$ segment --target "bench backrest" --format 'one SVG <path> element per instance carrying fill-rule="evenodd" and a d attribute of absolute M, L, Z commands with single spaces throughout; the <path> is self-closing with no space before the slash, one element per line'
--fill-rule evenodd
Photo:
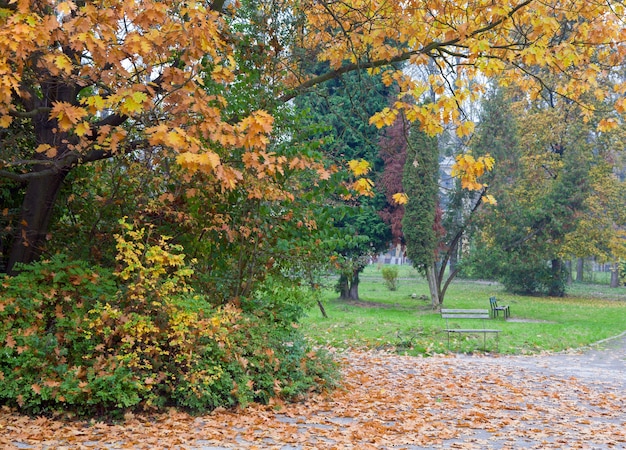
<path fill-rule="evenodd" d="M 489 310 L 485 309 L 442 309 L 441 314 L 442 318 L 447 319 L 489 319 L 490 317 Z"/>

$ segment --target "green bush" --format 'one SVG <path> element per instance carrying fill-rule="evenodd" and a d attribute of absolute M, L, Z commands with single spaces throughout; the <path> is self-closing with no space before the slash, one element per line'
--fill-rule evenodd
<path fill-rule="evenodd" d="M 3 279 L 0 297 L 0 385 L 0 402 L 37 414 L 58 410 L 72 411 L 80 415 L 117 415 L 127 409 L 156 409 L 168 406 L 177 406 L 200 412 L 220 406 L 244 405 L 253 401 L 266 402 L 275 397 L 289 399 L 334 383 L 337 372 L 330 358 L 309 348 L 295 322 L 302 316 L 302 291 L 292 287 L 270 286 L 251 299 L 242 301 L 242 308 L 231 305 L 215 307 L 188 286 L 186 280 L 192 272 L 183 260 L 182 250 L 162 239 L 151 245 L 142 230 L 136 231 L 129 227 L 125 236 L 117 236 L 120 271 L 113 272 L 59 255 L 49 260 L 21 267 L 19 276 Z"/>
<path fill-rule="evenodd" d="M 397 290 L 398 286 L 398 268 L 395 266 L 384 266 L 381 272 L 386 285 L 389 290 L 393 291 Z"/>

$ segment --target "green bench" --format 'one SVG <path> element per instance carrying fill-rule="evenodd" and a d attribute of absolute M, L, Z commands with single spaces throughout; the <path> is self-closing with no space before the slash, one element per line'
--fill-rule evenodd
<path fill-rule="evenodd" d="M 448 338 L 448 349 L 450 349 L 450 335 L 453 333 L 464 333 L 483 334 L 483 350 L 486 350 L 486 334 L 496 334 L 497 347 L 499 344 L 499 333 L 502 331 L 498 329 L 486 328 L 484 325 L 484 321 L 490 318 L 490 312 L 486 309 L 441 309 L 441 317 L 446 320 L 446 326 L 444 330 L 447 334 Z M 460 319 L 469 319 L 482 320 L 483 327 L 479 328 L 462 328 L 453 326 Z"/>
<path fill-rule="evenodd" d="M 505 320 L 509 318 L 510 316 L 510 309 L 509 305 L 498 305 L 497 300 L 495 296 L 491 296 L 489 300 L 490 300 L 490 306 L 493 319 L 494 318 L 498 317 L 500 312 L 504 312 L 503 313 Z"/>

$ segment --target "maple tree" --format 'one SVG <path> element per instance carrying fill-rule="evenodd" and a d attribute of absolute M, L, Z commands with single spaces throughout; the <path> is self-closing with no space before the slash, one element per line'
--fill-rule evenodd
<path fill-rule="evenodd" d="M 201 410 L 219 405 L 294 396 L 320 384 L 328 367 L 307 368 L 314 361 L 292 325 L 301 312 L 301 291 L 290 291 L 278 277 L 290 271 L 280 262 L 314 254 L 320 244 L 314 237 L 292 252 L 297 237 L 313 235 L 324 215 L 316 216 L 318 203 L 306 204 L 320 184 L 340 172 L 300 141 L 290 113 L 291 100 L 320 84 L 348 72 L 367 70 L 378 72 L 384 84 L 398 86 L 398 100 L 372 116 L 369 123 L 379 127 L 391 124 L 400 113 L 431 136 L 453 122 L 460 137 L 474 130 L 459 112 L 458 104 L 482 95 L 481 80 L 500 74 L 502 84 L 515 83 L 533 99 L 546 90 L 579 103 L 582 117 L 591 117 L 596 98 L 623 114 L 625 84 L 612 77 L 624 60 L 622 4 L 523 0 L 496 5 L 486 0 L 464 3 L 442 0 L 397 2 L 304 0 L 250 1 L 110 0 L 104 1 L 0 0 L 0 158 L 3 271 L 37 259 L 46 248 L 55 206 L 64 184 L 72 181 L 79 165 L 93 167 L 96 174 L 109 158 L 132 160 L 119 171 L 152 180 L 143 196 L 131 200 L 142 208 L 133 223 L 155 223 L 181 232 L 174 247 L 158 232 L 144 243 L 138 233 L 117 250 L 117 284 L 112 283 L 107 270 L 79 268 L 59 256 L 24 270 L 23 278 L 2 281 L 13 294 L 2 298 L 3 375 L 12 382 L 3 384 L 3 398 L 36 412 L 74 404 L 78 409 L 177 404 Z M 189 298 L 179 264 L 183 257 L 170 250 L 183 241 L 192 254 L 210 250 L 224 274 L 238 273 L 209 292 L 223 292 L 223 297 Z M 372 192 L 364 162 L 353 161 L 351 186 L 342 186 L 346 195 Z M 485 163 L 461 154 L 456 172 L 471 190 Z M 94 177 L 94 191 L 68 194 L 86 200 L 118 199 L 105 177 Z M 426 80 L 416 80 L 401 71 L 400 62 L 437 67 Z M 306 65 L 310 57 L 327 64 L 327 71 L 312 74 Z M 617 114 L 596 124 L 604 132 L 621 124 Z M 119 381 L 113 390 L 101 389 L 101 377 Z M 426 90 L 437 95 L 431 104 L 420 101 Z M 58 234 L 65 222 L 58 219 L 52 229 Z M 111 227 L 100 230 L 106 236 L 121 229 Z M 215 268 L 207 262 L 198 278 Z M 150 264 L 134 259 L 139 253 L 150 259 Z M 128 183 L 130 194 L 144 185 Z M 66 363 L 70 349 L 76 364 Z M 50 355 L 45 368 L 38 361 Z"/>
<path fill-rule="evenodd" d="M 489 0 L 464 4 L 448 1 L 386 3 L 368 2 L 250 2 L 251 9 L 219 1 L 143 1 L 139 3 L 112 0 L 104 7 L 92 2 L 5 0 L 1 1 L 0 126 L 12 132 L 12 127 L 30 126 L 31 143 L 9 149 L 3 146 L 1 176 L 25 186 L 22 210 L 12 222 L 14 236 L 8 266 L 36 258 L 46 238 L 51 206 L 58 196 L 59 187 L 74 166 L 151 146 L 175 149 L 180 164 L 192 171 L 204 171 L 230 190 L 241 180 L 242 171 L 229 165 L 229 149 L 242 148 L 251 156 L 263 151 L 275 121 L 262 107 L 254 111 L 238 111 L 225 94 L 231 89 L 265 87 L 274 99 L 283 103 L 321 82 L 347 72 L 362 69 L 381 70 L 385 83 L 396 82 L 402 91 L 398 101 L 371 118 L 376 125 L 391 124 L 401 109 L 409 120 L 417 120 L 427 133 L 438 133 L 445 122 L 462 122 L 456 103 L 481 94 L 480 83 L 470 83 L 475 77 L 502 74 L 504 83 L 518 83 L 525 91 L 537 96 L 545 79 L 535 73 L 534 66 L 565 74 L 551 86 L 556 93 L 588 105 L 587 97 L 606 97 L 607 91 L 598 87 L 598 80 L 617 70 L 624 60 L 622 4 L 618 2 L 594 3 L 573 0 L 567 4 L 530 0 L 494 5 Z M 440 72 L 425 82 L 414 81 L 392 66 L 402 60 L 419 65 L 434 61 Z M 329 72 L 311 76 L 300 70 L 300 55 L 309 52 L 329 64 Z M 250 78 L 237 76 L 243 64 L 236 56 L 245 56 L 248 64 L 258 68 L 252 87 Z M 435 103 L 427 105 L 412 101 L 432 86 L 439 96 Z M 615 108 L 623 113 L 625 103 L 619 95 L 625 84 L 617 82 Z M 446 71 L 459 73 L 455 86 L 446 84 Z M 458 134 L 471 133 L 471 123 L 459 125 Z M 602 127 L 615 127 L 618 119 L 603 121 Z"/>

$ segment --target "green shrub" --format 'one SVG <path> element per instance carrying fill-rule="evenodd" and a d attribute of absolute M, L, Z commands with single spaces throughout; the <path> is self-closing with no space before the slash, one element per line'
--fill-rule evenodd
<path fill-rule="evenodd" d="M 253 401 L 266 402 L 275 397 L 288 399 L 334 383 L 337 372 L 330 358 L 309 348 L 295 322 L 302 316 L 305 291 L 287 286 L 269 284 L 253 298 L 242 301 L 242 308 L 231 305 L 215 307 L 188 286 L 187 281 L 192 271 L 184 261 L 182 249 L 161 238 L 152 241 L 144 232 L 125 225 L 126 234 L 117 237 L 119 270 L 115 273 L 58 255 L 49 260 L 22 267 L 19 275 L 2 280 L 3 291 L 0 295 L 0 383 L 0 402 L 18 407 L 25 412 L 38 414 L 54 410 L 70 410 L 80 415 L 104 414 L 116 415 L 127 409 L 156 409 L 166 406 L 176 406 L 195 411 L 205 411 L 220 406 L 244 405 Z"/>
<path fill-rule="evenodd" d="M 393 291 L 397 290 L 398 286 L 398 268 L 393 265 L 391 266 L 386 266 L 382 268 L 382 275 L 386 285 L 389 290 Z"/>

